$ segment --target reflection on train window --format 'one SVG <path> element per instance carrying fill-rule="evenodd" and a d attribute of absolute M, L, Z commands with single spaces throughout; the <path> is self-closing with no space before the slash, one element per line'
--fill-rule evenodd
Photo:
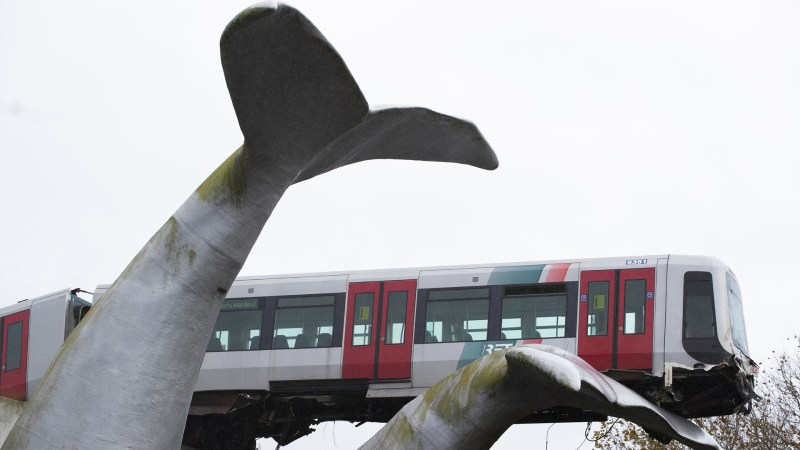
<path fill-rule="evenodd" d="M 646 280 L 626 280 L 625 284 L 624 303 L 624 334 L 643 334 L 645 331 L 645 324 Z"/>
<path fill-rule="evenodd" d="M 353 314 L 353 332 L 352 345 L 357 346 L 366 346 L 371 344 L 372 321 L 374 302 L 374 293 L 355 293 L 355 302 Z"/>
<path fill-rule="evenodd" d="M 684 319 L 683 323 L 684 327 L 683 334 L 685 338 L 706 338 L 716 336 L 714 314 L 714 306 L 713 283 L 711 274 L 707 272 L 686 272 L 684 279 Z"/>
<path fill-rule="evenodd" d="M 598 336 L 607 335 L 608 331 L 609 286 L 609 281 L 596 281 L 588 283 L 587 314 L 587 336 Z"/>
<path fill-rule="evenodd" d="M 23 326 L 23 322 L 19 321 L 8 325 L 7 330 L 6 362 L 5 369 L 6 372 L 18 369 L 21 367 L 22 346 Z"/>
<path fill-rule="evenodd" d="M 731 320 L 732 334 L 734 344 L 745 353 L 749 353 L 742 304 L 740 289 L 736 278 L 728 271 L 727 278 L 729 305 L 729 311 Z"/>
<path fill-rule="evenodd" d="M 402 291 L 390 292 L 388 296 L 387 314 L 385 335 L 385 344 L 402 344 L 405 342 L 406 316 L 407 292 Z"/>
<path fill-rule="evenodd" d="M 260 337 L 262 325 L 262 300 L 253 298 L 245 299 L 229 299 L 223 303 L 206 351 L 233 351 L 256 350 L 260 349 Z"/>
<path fill-rule="evenodd" d="M 482 340 L 487 340 L 489 301 L 489 288 L 479 288 L 477 289 L 446 289 L 429 291 L 426 315 L 425 342 L 452 342 Z"/>
<path fill-rule="evenodd" d="M 527 339 L 565 337 L 566 307 L 566 284 L 546 284 L 544 285 L 514 286 L 505 288 L 502 306 L 502 320 L 501 339 Z"/>
<path fill-rule="evenodd" d="M 273 344 L 273 349 L 286 348 L 331 347 L 334 318 L 334 295 L 319 295 L 317 296 L 287 297 L 278 299 L 275 320 Z"/>

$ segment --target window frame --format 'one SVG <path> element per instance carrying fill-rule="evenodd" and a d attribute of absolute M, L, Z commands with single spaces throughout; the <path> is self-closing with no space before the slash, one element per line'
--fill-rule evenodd
<path fill-rule="evenodd" d="M 408 326 L 407 313 L 409 298 L 408 291 L 402 290 L 396 291 L 388 291 L 386 301 L 386 309 L 385 328 L 382 335 L 384 339 L 383 345 L 401 345 L 405 344 L 405 340 L 406 330 Z M 395 324 L 402 324 L 402 329 L 399 335 L 399 341 L 395 343 L 394 338 L 393 327 Z M 393 322 L 390 321 L 394 314 L 397 314 L 402 320 L 402 322 L 395 321 Z M 402 307 L 393 309 L 393 304 L 400 304 L 402 301 Z M 395 297 L 393 302 L 393 294 L 401 294 L 402 298 Z"/>
<path fill-rule="evenodd" d="M 352 335 L 350 345 L 356 347 L 362 347 L 369 346 L 373 344 L 372 340 L 374 332 L 373 325 L 373 320 L 375 313 L 375 304 L 376 296 L 374 292 L 356 292 L 354 298 L 351 327 L 352 327 Z M 366 305 L 359 305 L 360 298 L 369 297 L 369 316 L 365 319 L 357 319 L 355 315 L 360 314 Z M 355 328 L 359 326 L 366 326 L 366 332 L 357 334 Z M 359 343 L 355 342 L 357 337 L 361 338 L 365 337 L 364 341 Z M 359 322 L 366 322 L 364 323 L 357 323 Z"/>
<path fill-rule="evenodd" d="M 716 304 L 719 298 L 716 288 L 713 273 L 706 271 L 686 271 L 683 276 L 682 302 L 681 335 L 682 342 L 684 349 L 689 356 L 705 364 L 717 364 L 726 360 L 729 356 L 729 354 L 720 343 L 719 336 L 717 329 L 718 324 L 716 316 L 717 313 Z M 711 289 L 711 317 L 713 321 L 713 336 L 697 336 L 687 337 L 687 306 L 689 295 L 689 282 L 696 282 L 701 281 L 707 282 Z"/>
<path fill-rule="evenodd" d="M 586 329 L 586 337 L 600 337 L 609 335 L 609 329 L 613 327 L 608 322 L 613 318 L 613 314 L 610 310 L 611 297 L 611 282 L 607 280 L 599 280 L 595 281 L 589 281 L 587 287 L 587 292 Z M 605 285 L 604 308 L 597 308 L 596 303 L 597 299 L 592 295 L 592 285 Z M 601 310 L 605 310 L 605 325 L 603 334 L 596 332 L 598 322 L 596 318 L 597 314 L 593 316 L 591 312 Z M 589 319 L 595 317 L 594 321 Z M 590 332 L 595 329 L 594 333 Z"/>
<path fill-rule="evenodd" d="M 282 311 L 324 308 L 331 308 L 331 341 L 330 345 L 318 347 L 318 342 L 319 336 L 324 333 L 317 333 L 313 336 L 307 335 L 302 331 L 293 337 L 295 340 L 298 336 L 303 335 L 314 339 L 314 345 L 295 347 L 297 341 L 287 349 L 296 349 L 329 348 L 335 346 L 333 338 L 337 323 L 336 306 L 336 298 L 335 294 L 304 294 L 300 295 L 296 295 L 276 296 L 274 302 L 275 307 L 273 320 L 270 334 L 274 343 L 274 339 L 276 336 L 279 317 L 279 312 Z M 315 298 L 324 298 L 330 296 L 330 305 L 316 305 L 280 306 L 282 300 L 312 299 Z M 289 335 L 284 335 L 288 340 L 293 339 Z"/>
<path fill-rule="evenodd" d="M 5 345 L 5 366 L 3 369 L 4 372 L 8 372 L 22 368 L 24 333 L 24 320 L 20 320 L 15 322 L 11 323 L 6 326 L 7 330 L 7 339 Z M 12 330 L 14 334 L 12 340 Z"/>
<path fill-rule="evenodd" d="M 217 319 L 215 321 L 206 351 L 209 353 L 225 353 L 235 351 L 255 351 L 263 348 L 264 338 L 264 329 L 263 316 L 264 302 L 262 297 L 238 297 L 236 298 L 226 298 L 220 308 Z M 219 330 L 217 326 L 227 313 L 247 312 L 251 313 L 258 317 L 259 324 L 258 329 L 259 333 L 258 348 L 230 349 L 230 341 L 226 340 L 227 344 L 227 348 L 211 349 L 211 343 L 214 338 L 216 333 L 228 332 L 233 331 L 228 329 L 224 330 Z M 226 309 L 225 305 L 230 305 L 236 302 L 255 302 L 255 307 L 245 307 Z M 250 347 L 252 340 L 255 336 L 248 338 L 247 347 Z M 222 336 L 218 337 L 221 341 Z"/>
<path fill-rule="evenodd" d="M 647 326 L 647 280 L 644 278 L 629 278 L 631 279 L 626 279 L 623 287 L 624 305 L 622 317 L 622 333 L 625 335 L 635 335 L 646 334 Z M 642 292 L 641 302 L 637 306 L 641 306 L 640 314 L 641 312 L 641 327 L 640 331 L 637 331 L 635 318 L 634 321 L 634 331 L 628 333 L 628 319 L 630 300 L 628 284 L 634 282 L 641 283 L 641 294 Z M 630 312 L 636 316 L 637 311 Z"/>
<path fill-rule="evenodd" d="M 729 270 L 726 274 L 726 283 L 728 298 L 728 306 L 733 344 L 743 352 L 749 355 L 749 347 L 747 339 L 746 324 L 741 295 L 741 290 L 737 279 Z"/>
<path fill-rule="evenodd" d="M 714 282 L 712 274 L 709 272 L 692 271 L 684 273 L 683 304 L 682 331 L 682 339 L 695 339 L 716 338 L 718 334 L 717 331 L 716 308 L 716 296 L 714 292 Z M 710 288 L 710 323 L 704 323 L 699 325 L 692 325 L 691 329 L 688 322 L 690 315 L 689 313 L 690 283 L 696 283 L 701 282 L 708 283 L 707 287 Z M 706 328 L 711 331 L 711 335 L 689 335 L 689 330 L 694 331 L 699 328 Z M 694 295 L 691 297 L 698 297 L 698 295 Z M 692 304 L 692 309 L 696 306 Z M 695 318 L 690 319 L 695 321 Z"/>
<path fill-rule="evenodd" d="M 492 291 L 490 286 L 463 287 L 459 286 L 453 287 L 430 289 L 426 291 L 426 296 L 424 304 L 418 302 L 418 307 L 422 312 L 422 342 L 427 343 L 448 343 L 461 342 L 484 341 L 489 340 L 489 336 L 491 317 Z M 442 337 L 435 342 L 426 340 L 426 331 L 428 331 L 428 317 L 431 305 L 448 303 L 463 302 L 474 302 L 477 301 L 486 301 L 485 314 L 485 319 L 469 319 L 469 309 L 467 309 L 467 322 L 474 320 L 486 320 L 486 328 L 471 328 L 465 329 L 462 324 L 461 330 L 454 330 L 450 332 L 451 340 L 444 340 L 445 334 L 442 329 Z M 431 299 L 431 294 L 436 294 L 446 292 L 457 292 L 460 291 L 464 292 L 471 291 L 485 291 L 485 297 L 481 296 L 461 298 L 447 298 Z M 486 338 L 482 339 L 477 339 L 469 332 L 482 332 L 486 333 Z M 452 339 L 452 335 L 457 332 L 461 333 L 460 338 Z M 467 334 L 472 339 L 466 339 Z"/>
<path fill-rule="evenodd" d="M 502 286 L 502 295 L 500 299 L 500 318 L 499 329 L 500 337 L 509 330 L 519 330 L 520 338 L 506 336 L 505 340 L 517 340 L 563 338 L 569 334 L 567 328 L 569 312 L 569 291 L 567 283 L 534 283 L 532 284 Z M 503 320 L 512 319 L 506 317 L 506 300 L 521 300 L 526 298 L 533 300 L 534 310 L 533 318 L 534 322 L 533 327 L 534 332 L 540 333 L 538 337 L 523 332 L 524 328 L 520 320 L 520 328 L 508 328 L 503 326 Z M 536 314 L 536 299 L 555 298 L 557 302 L 563 302 L 563 315 L 549 316 Z M 556 318 L 556 325 L 538 326 L 539 318 Z M 555 329 L 555 336 L 542 336 L 540 331 L 549 329 Z"/>

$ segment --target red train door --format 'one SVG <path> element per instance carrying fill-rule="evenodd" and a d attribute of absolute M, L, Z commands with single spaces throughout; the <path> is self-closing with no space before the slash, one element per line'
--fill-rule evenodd
<path fill-rule="evenodd" d="M 2 338 L 2 353 L 0 371 L 0 396 L 24 401 L 26 397 L 26 384 L 27 362 L 29 309 L 3 317 L 2 324 L 3 331 Z"/>
<path fill-rule="evenodd" d="M 415 302 L 416 280 L 352 283 L 348 287 L 347 307 L 343 351 L 342 378 L 391 379 L 406 379 L 411 377 L 411 359 L 413 328 L 413 315 Z"/>
<path fill-rule="evenodd" d="M 638 370 L 652 370 L 653 327 L 654 317 L 654 268 L 639 269 L 588 271 L 582 272 L 581 277 L 578 338 L 578 355 L 599 371 L 611 369 Z"/>

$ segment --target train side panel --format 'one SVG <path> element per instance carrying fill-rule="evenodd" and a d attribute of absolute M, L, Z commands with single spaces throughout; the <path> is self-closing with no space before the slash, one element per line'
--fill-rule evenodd
<path fill-rule="evenodd" d="M 249 441 L 254 435 L 279 437 L 287 443 L 306 433 L 310 424 L 325 420 L 385 421 L 412 398 L 456 370 L 489 353 L 517 345 L 540 342 L 578 355 L 601 371 L 670 411 L 689 417 L 729 414 L 748 407 L 757 366 L 749 357 L 738 281 L 728 267 L 713 257 L 661 255 L 652 256 L 353 272 L 238 278 L 231 287 L 217 319 L 198 378 L 186 430 L 189 442 L 222 436 Z M 65 290 L 0 309 L 3 333 L 2 361 L 11 363 L 0 369 L 0 391 L 22 400 L 34 390 L 66 337 L 89 305 Z M 583 412 L 566 410 L 524 419 L 529 422 L 587 420 Z M 110 286 L 97 286 L 95 300 Z"/>
<path fill-rule="evenodd" d="M 671 301 L 667 303 L 666 315 L 665 350 L 665 362 L 674 366 L 681 366 L 689 368 L 701 368 L 722 363 L 735 353 L 732 342 L 732 333 L 728 302 L 726 279 L 727 267 L 714 257 L 700 257 L 670 256 L 668 272 L 668 288 Z"/>
<path fill-rule="evenodd" d="M 0 367 L 0 395 L 19 400 L 26 400 L 35 390 L 64 341 L 65 337 L 75 324 L 70 321 L 70 308 L 74 296 L 69 288 L 32 299 L 22 301 L 16 304 L 0 309 L 0 323 L 2 323 L 2 347 L 2 367 Z M 80 302 L 87 303 L 81 299 Z"/>
<path fill-rule="evenodd" d="M 655 279 L 655 294 L 654 323 L 653 358 L 652 373 L 656 376 L 663 376 L 665 359 L 665 337 L 667 333 L 667 315 L 668 293 L 667 288 L 668 258 L 661 258 L 657 260 Z"/>
<path fill-rule="evenodd" d="M 295 348 L 299 343 L 298 335 L 304 335 L 302 327 L 302 312 L 313 312 L 314 307 L 286 309 L 287 314 L 281 315 L 280 302 L 302 301 L 315 298 L 332 298 L 335 320 L 342 320 L 344 312 L 344 294 L 347 289 L 347 274 L 276 278 L 264 278 L 250 277 L 237 280 L 227 295 L 226 305 L 241 307 L 241 315 L 257 316 L 258 320 L 246 327 L 250 334 L 246 337 L 249 342 L 245 347 L 238 348 L 233 345 L 233 331 L 237 324 L 233 322 L 227 330 L 218 320 L 211 340 L 219 339 L 220 348 L 209 348 L 201 367 L 195 391 L 224 391 L 233 389 L 254 390 L 270 390 L 270 382 L 293 380 L 319 380 L 340 379 L 342 367 L 341 326 L 337 327 L 339 334 L 330 338 L 330 343 L 312 342 L 313 347 Z M 298 328 L 292 328 L 293 315 L 299 315 Z M 279 329 L 275 331 L 276 317 L 278 321 Z M 279 337 L 283 338 L 283 349 Z M 221 317 L 227 313 L 224 308 Z M 327 345 L 317 348 L 317 344 Z M 267 331 L 265 335 L 256 334 Z"/>
<path fill-rule="evenodd" d="M 304 405 L 332 418 L 352 420 L 370 410 L 371 420 L 385 420 L 395 408 L 461 367 L 488 353 L 516 345 L 541 342 L 578 355 L 611 377 L 631 387 L 661 406 L 688 417 L 728 414 L 747 405 L 757 367 L 748 356 L 738 283 L 730 270 L 716 258 L 664 255 L 652 256 L 396 270 L 237 280 L 226 302 L 232 308 L 250 308 L 264 320 L 248 336 L 257 342 L 239 350 L 225 337 L 227 350 L 207 354 L 198 382 L 196 395 L 218 396 L 239 391 L 270 393 L 262 405 L 265 411 L 301 398 L 313 402 L 315 398 L 339 399 L 325 405 Z M 410 372 L 392 380 L 379 377 L 380 338 L 388 338 L 386 291 L 399 282 L 416 287 L 413 320 L 403 322 L 399 329 L 411 329 Z M 298 312 L 302 302 L 309 307 L 336 311 L 329 330 L 285 319 Z M 222 402 L 212 411 L 223 414 L 233 403 Z M 331 342 L 322 346 L 321 334 L 333 334 Z M 576 420 L 583 417 L 565 415 L 553 420 Z M 357 294 L 369 294 L 370 301 L 358 300 Z M 213 410 L 195 408 L 199 415 Z M 267 335 L 256 339 L 256 332 Z"/>
<path fill-rule="evenodd" d="M 71 298 L 71 290 L 64 290 L 33 300 L 30 311 L 29 350 L 31 357 L 28 362 L 27 391 L 29 395 L 33 393 L 42 378 L 64 342 L 68 317 L 68 308 Z"/>
<path fill-rule="evenodd" d="M 429 387 L 454 371 L 491 352 L 526 343 L 545 343 L 574 353 L 576 349 L 575 330 L 577 309 L 577 284 L 581 264 L 572 262 L 534 264 L 513 264 L 485 267 L 424 270 L 420 272 L 416 317 L 416 333 L 414 341 L 412 387 L 419 390 Z M 547 314 L 530 312 L 530 306 L 537 297 L 560 311 Z M 482 302 L 488 302 L 487 315 L 474 315 L 470 308 L 477 305 L 479 309 Z M 526 301 L 529 307 L 527 312 L 521 311 Z"/>

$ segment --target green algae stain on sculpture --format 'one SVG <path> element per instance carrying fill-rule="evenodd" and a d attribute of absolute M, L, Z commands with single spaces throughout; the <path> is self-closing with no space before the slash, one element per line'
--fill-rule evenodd
<path fill-rule="evenodd" d="M 232 199 L 234 203 L 237 207 L 241 207 L 246 186 L 246 173 L 247 155 L 246 146 L 243 145 L 233 153 L 198 187 L 196 191 L 201 199 L 207 202 L 216 202 L 224 198 Z"/>
<path fill-rule="evenodd" d="M 465 414 L 469 412 L 474 405 L 477 398 L 483 395 L 489 395 L 503 380 L 507 372 L 504 355 L 505 351 L 498 351 L 472 362 L 460 370 L 451 374 L 424 394 L 423 404 L 427 404 L 429 409 L 434 410 L 442 420 L 448 422 L 453 422 L 461 420 Z M 447 390 L 447 395 L 441 395 L 443 390 Z"/>
<path fill-rule="evenodd" d="M 414 437 L 414 432 L 413 428 L 409 422 L 408 418 L 403 417 L 397 422 L 395 430 L 395 436 L 399 444 L 411 442 Z"/>
<path fill-rule="evenodd" d="M 196 260 L 197 254 L 194 249 L 189 249 L 188 255 L 189 261 L 189 265 L 192 266 Z"/>
<path fill-rule="evenodd" d="M 171 271 L 165 271 L 163 275 L 164 285 L 168 284 L 171 278 L 177 277 L 184 268 L 183 263 L 184 261 L 188 262 L 189 269 L 193 265 L 197 257 L 197 253 L 191 245 L 183 241 L 180 229 L 181 225 L 173 215 L 165 224 L 156 236 L 156 239 L 163 240 L 166 251 L 166 262 L 171 264 Z"/>
<path fill-rule="evenodd" d="M 167 231 L 166 244 L 168 251 L 167 257 L 169 262 L 173 258 L 176 265 L 176 272 L 180 270 L 180 263 L 184 256 L 185 256 L 189 263 L 189 266 L 193 265 L 197 255 L 196 251 L 188 244 L 183 242 L 179 242 L 180 238 L 179 229 L 180 225 L 173 215 L 168 221 L 165 227 Z"/>

